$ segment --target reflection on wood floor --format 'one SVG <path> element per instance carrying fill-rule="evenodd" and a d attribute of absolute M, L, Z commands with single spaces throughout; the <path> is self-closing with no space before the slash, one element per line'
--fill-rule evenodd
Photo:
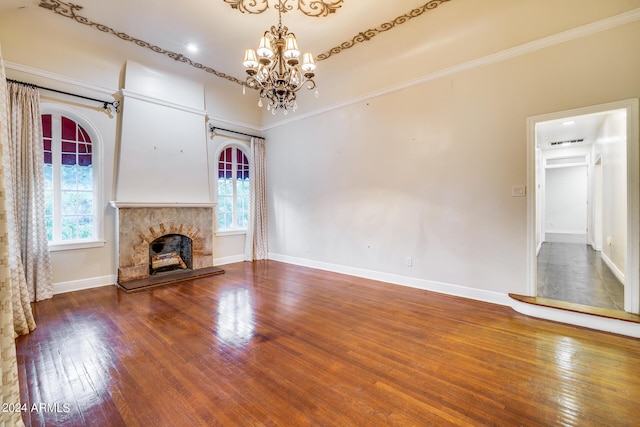
<path fill-rule="evenodd" d="M 589 306 L 618 310 L 624 310 L 624 287 L 602 259 L 599 251 L 594 251 L 586 242 L 586 236 L 577 236 L 547 233 L 547 241 L 543 244 L 538 256 L 538 296 L 550 299 L 581 304 Z"/>
<path fill-rule="evenodd" d="M 548 426 L 633 425 L 640 419 L 640 340 L 527 317 L 506 307 L 271 261 L 225 265 L 226 273 L 128 294 L 113 286 L 62 294 L 34 305 L 38 327 L 33 333 L 16 339 L 22 400 L 27 406 L 49 404 L 41 410 L 22 413 L 27 426 L 309 426 L 426 426 L 447 425 Z"/>

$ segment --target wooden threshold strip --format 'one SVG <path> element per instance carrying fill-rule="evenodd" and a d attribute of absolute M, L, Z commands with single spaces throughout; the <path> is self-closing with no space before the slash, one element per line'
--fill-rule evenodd
<path fill-rule="evenodd" d="M 616 310 L 602 308 L 567 302 L 539 297 L 531 297 L 510 293 L 509 296 L 514 299 L 521 302 L 535 305 L 553 308 L 580 313 L 602 317 L 626 321 L 636 323 L 640 323 L 640 315 L 630 313 Z"/>

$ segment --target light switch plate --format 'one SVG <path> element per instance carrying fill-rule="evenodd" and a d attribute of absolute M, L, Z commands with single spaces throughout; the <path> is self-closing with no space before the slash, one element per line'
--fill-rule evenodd
<path fill-rule="evenodd" d="M 527 187 L 519 185 L 521 186 L 513 186 L 512 189 L 512 197 L 525 197 L 526 195 L 526 188 Z"/>

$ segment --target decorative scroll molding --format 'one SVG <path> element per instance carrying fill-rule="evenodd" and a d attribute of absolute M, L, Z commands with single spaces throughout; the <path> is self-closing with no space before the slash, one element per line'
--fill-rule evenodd
<path fill-rule="evenodd" d="M 341 7 L 344 0 L 297 0 L 297 9 L 306 15 L 312 17 L 325 17 L 335 12 Z M 222 0 L 234 9 L 238 10 L 243 13 L 260 14 L 266 11 L 269 7 L 268 0 Z M 279 0 L 274 7 L 284 13 L 288 11 L 293 10 L 294 6 L 288 3 L 290 0 Z"/>
<path fill-rule="evenodd" d="M 59 15 L 72 19 L 77 22 L 91 27 L 103 32 L 116 36 L 122 40 L 134 43 L 138 46 L 143 47 L 164 55 L 179 62 L 185 63 L 221 78 L 223 78 L 240 85 L 245 86 L 244 82 L 234 77 L 218 71 L 212 68 L 193 61 L 189 58 L 178 53 L 166 50 L 147 42 L 133 37 L 123 32 L 119 32 L 108 26 L 94 22 L 83 16 L 76 13 L 82 9 L 82 7 L 71 3 L 66 3 L 60 0 L 41 0 L 39 6 L 49 10 Z"/>
<path fill-rule="evenodd" d="M 40 0 L 39 6 L 64 17 L 69 18 L 81 24 L 86 25 L 108 34 L 112 34 L 122 40 L 130 42 L 201 70 L 242 86 L 247 87 L 245 82 L 207 66 L 196 62 L 181 54 L 163 49 L 160 47 L 118 31 L 106 25 L 95 22 L 77 13 L 82 10 L 81 6 L 59 0 Z M 434 9 L 441 4 L 451 0 L 431 0 L 424 5 L 396 18 L 391 22 L 384 23 L 375 28 L 358 33 L 352 40 L 344 42 L 339 46 L 333 48 L 328 51 L 317 56 L 316 61 L 321 61 L 363 42 L 423 14 L 428 10 Z M 341 7 L 344 0 L 296 0 L 299 10 L 309 16 L 327 16 Z M 268 8 L 268 0 L 224 0 L 224 2 L 230 4 L 232 8 L 249 13 L 261 13 Z M 294 8 L 288 2 L 294 0 L 279 0 L 275 8 L 282 8 L 282 13 Z"/>
<path fill-rule="evenodd" d="M 384 23 L 375 28 L 364 31 L 359 33 L 350 40 L 346 41 L 324 53 L 318 54 L 315 61 L 321 61 L 363 42 L 368 41 L 372 38 L 381 33 L 389 30 L 407 22 L 412 19 L 422 15 L 429 10 L 432 10 L 436 8 L 441 4 L 451 0 L 431 0 L 422 6 L 412 10 L 407 13 L 396 18 L 393 21 Z"/>

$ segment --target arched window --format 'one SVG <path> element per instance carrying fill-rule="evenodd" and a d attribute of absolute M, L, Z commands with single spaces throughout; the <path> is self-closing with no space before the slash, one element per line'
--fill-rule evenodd
<path fill-rule="evenodd" d="M 217 170 L 217 209 L 218 231 L 246 230 L 248 222 L 249 204 L 249 161 L 244 151 L 240 147 L 233 145 L 223 147 L 218 157 Z"/>
<path fill-rule="evenodd" d="M 98 215 L 100 201 L 97 174 L 99 168 L 96 132 L 89 127 L 88 123 L 84 126 L 80 123 L 81 119 L 70 112 L 43 107 L 41 110 L 44 157 L 45 192 L 45 210 L 48 239 L 51 246 L 93 242 L 99 241 L 101 237 L 101 219 Z"/>

